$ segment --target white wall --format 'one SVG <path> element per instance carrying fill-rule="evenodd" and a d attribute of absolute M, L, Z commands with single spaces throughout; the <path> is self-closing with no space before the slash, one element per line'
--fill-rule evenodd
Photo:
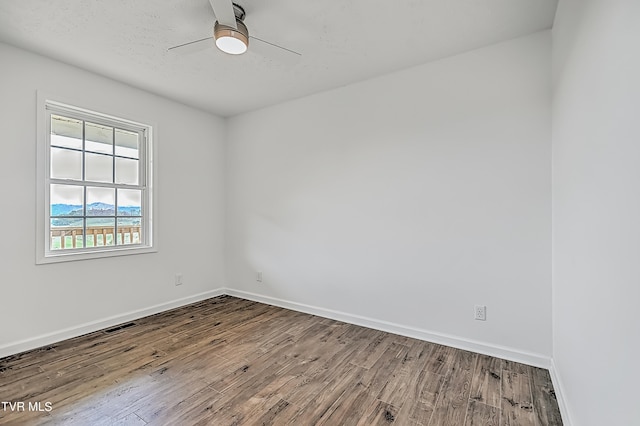
<path fill-rule="evenodd" d="M 192 296 L 223 286 L 224 166 L 225 122 L 219 118 L 70 66 L 5 45 L 0 43 L 0 180 L 2 184 L 0 219 L 2 226 L 0 297 L 0 354 L 31 345 L 26 340 L 111 317 Z M 158 173 L 156 192 L 158 207 L 156 213 L 159 249 L 158 253 L 47 265 L 35 265 L 36 141 L 36 89 L 68 99 L 88 100 L 102 112 L 156 124 L 156 145 Z M 184 285 L 176 288 L 173 281 L 175 272 L 184 273 Z M 182 226 L 187 222 L 198 226 Z"/>
<path fill-rule="evenodd" d="M 526 351 L 547 360 L 551 353 L 550 190 L 550 32 L 544 32 L 229 119 L 228 165 L 227 256 L 228 284 L 232 289 L 388 322 L 494 346 L 504 346 L 511 355 Z M 488 322 L 473 321 L 473 304 L 488 305 Z M 264 283 L 255 281 L 256 270 L 264 271 Z"/>
<path fill-rule="evenodd" d="M 563 396 L 575 426 L 638 425 L 637 391 L 640 380 L 640 322 L 638 314 L 640 295 L 640 69 L 640 3 L 636 0 L 561 0 L 553 29 L 554 94 L 553 105 L 553 357 Z"/>

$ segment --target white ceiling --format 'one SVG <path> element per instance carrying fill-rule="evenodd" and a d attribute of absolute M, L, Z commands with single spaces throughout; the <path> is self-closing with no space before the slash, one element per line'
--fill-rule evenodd
<path fill-rule="evenodd" d="M 212 42 L 199 43 L 196 49 L 184 49 L 182 54 L 167 52 L 169 47 L 210 36 L 215 18 L 208 0 L 1 0 L 0 5 L 0 41 L 45 55 L 222 116 L 229 116 L 358 81 L 549 28 L 551 28 L 558 0 L 269 0 L 237 0 L 247 11 L 246 23 L 252 35 L 302 53 L 301 58 L 251 40 L 248 54 L 232 56 L 219 52 Z"/>

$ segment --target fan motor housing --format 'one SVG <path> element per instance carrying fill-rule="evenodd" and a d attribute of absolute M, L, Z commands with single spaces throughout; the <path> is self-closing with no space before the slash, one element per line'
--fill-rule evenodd
<path fill-rule="evenodd" d="M 214 27 L 214 36 L 215 40 L 225 37 L 229 37 L 242 40 L 247 47 L 249 44 L 249 34 L 248 29 L 242 21 L 237 19 L 236 21 L 237 29 L 226 25 L 221 24 L 216 21 Z"/>

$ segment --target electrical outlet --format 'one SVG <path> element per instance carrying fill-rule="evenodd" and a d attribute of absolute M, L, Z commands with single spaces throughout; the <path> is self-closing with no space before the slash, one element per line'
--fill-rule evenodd
<path fill-rule="evenodd" d="M 175 274 L 175 285 L 178 286 L 182 285 L 183 283 L 183 277 L 182 273 L 179 273 Z"/>
<path fill-rule="evenodd" d="M 263 275 L 262 271 L 257 271 L 256 274 L 256 281 L 258 282 L 262 282 L 263 280 Z"/>
<path fill-rule="evenodd" d="M 475 305 L 475 320 L 486 321 L 486 306 L 482 305 Z"/>

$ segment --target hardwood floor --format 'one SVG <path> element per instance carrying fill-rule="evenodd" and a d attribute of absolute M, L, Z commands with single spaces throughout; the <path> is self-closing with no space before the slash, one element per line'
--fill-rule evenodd
<path fill-rule="evenodd" d="M 243 424 L 310 425 L 373 425 L 474 426 L 478 425 L 527 426 L 562 425 L 549 374 L 546 370 L 232 297 L 222 296 L 135 321 L 134 325 L 94 333 L 0 360 L 0 424 L 141 425 Z M 24 410 L 15 404 L 24 401 Z"/>

